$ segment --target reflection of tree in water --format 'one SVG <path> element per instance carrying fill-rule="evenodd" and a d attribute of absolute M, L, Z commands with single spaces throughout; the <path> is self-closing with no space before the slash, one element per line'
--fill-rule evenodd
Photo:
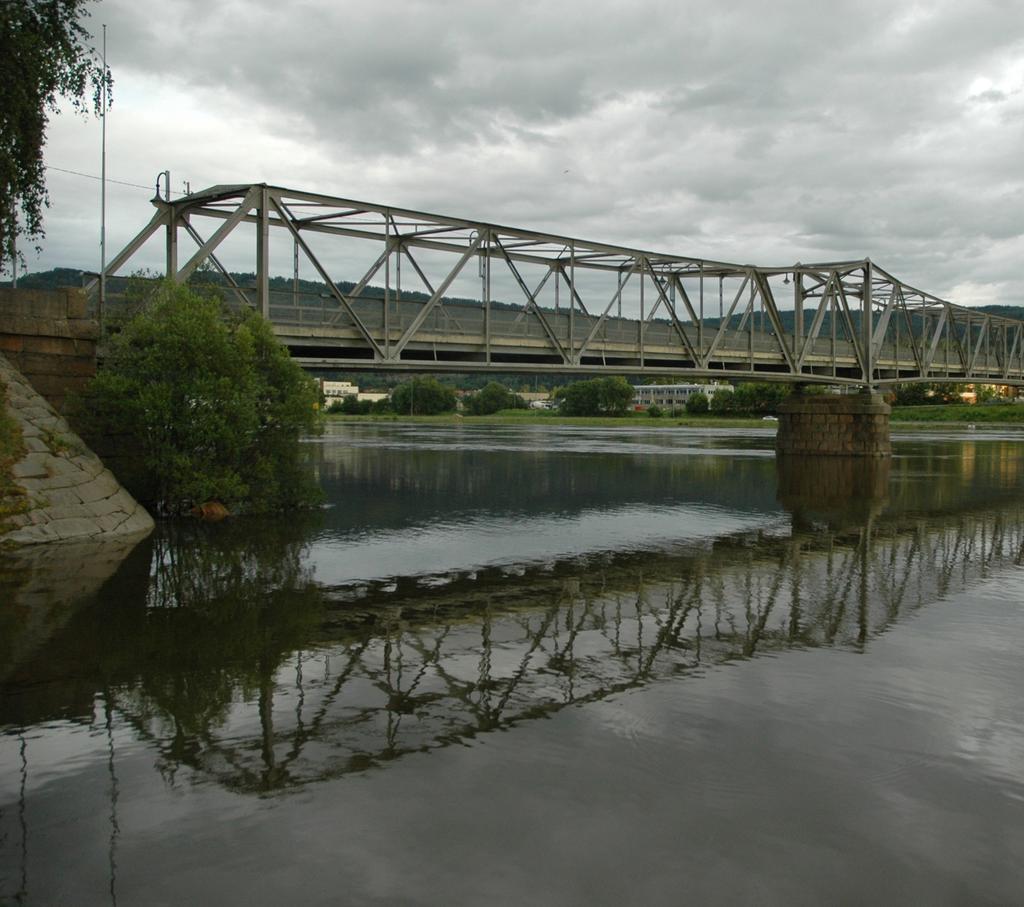
<path fill-rule="evenodd" d="M 318 516 L 308 515 L 271 525 L 239 519 L 213 526 L 174 522 L 161 527 L 153 542 L 150 578 L 145 597 L 146 617 L 133 644 L 139 664 L 137 684 L 120 688 L 116 694 L 118 707 L 145 735 L 157 741 L 170 776 L 179 765 L 195 765 L 214 728 L 229 727 L 232 705 L 240 701 L 267 700 L 272 696 L 275 673 L 288 655 L 300 649 L 319 625 L 325 601 L 302 554 Z"/>
<path fill-rule="evenodd" d="M 893 518 L 852 527 L 784 528 L 737 533 L 708 543 L 666 551 L 602 556 L 521 571 L 483 570 L 449 578 L 443 585 L 406 585 L 317 590 L 295 560 L 273 567 L 276 586 L 266 583 L 253 552 L 228 545 L 197 554 L 195 539 L 172 537 L 154 561 L 150 641 L 165 651 L 141 669 L 138 687 L 116 693 L 117 708 L 143 735 L 158 744 L 169 779 L 182 764 L 237 790 L 263 791 L 357 771 L 409 753 L 443 746 L 650 682 L 789 647 L 839 645 L 858 649 L 900 617 L 982 577 L 993 567 L 1020 560 L 1024 531 L 1024 506 L 1014 502 L 999 510 L 935 518 Z M 187 597 L 203 587 L 187 579 L 181 594 L 175 577 L 204 568 L 217 596 Z M 200 562 L 183 564 L 175 542 Z"/>

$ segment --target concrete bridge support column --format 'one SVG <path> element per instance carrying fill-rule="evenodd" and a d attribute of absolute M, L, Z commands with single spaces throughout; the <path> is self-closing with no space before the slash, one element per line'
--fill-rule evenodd
<path fill-rule="evenodd" d="M 887 457 L 891 455 L 890 426 L 891 409 L 877 393 L 864 392 L 854 395 L 839 395 L 829 394 L 807 395 L 798 390 L 779 407 L 779 424 L 775 450 L 782 455 Z"/>

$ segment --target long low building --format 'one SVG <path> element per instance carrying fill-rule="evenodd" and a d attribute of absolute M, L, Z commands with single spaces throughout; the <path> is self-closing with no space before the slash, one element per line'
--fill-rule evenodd
<path fill-rule="evenodd" d="M 358 386 L 349 382 L 341 381 L 321 380 L 320 384 L 325 400 L 331 402 L 344 399 L 351 396 L 360 401 L 376 402 L 389 397 L 387 392 L 372 392 L 360 391 Z"/>
<path fill-rule="evenodd" d="M 680 407 L 685 406 L 687 400 L 695 394 L 702 393 L 710 399 L 717 391 L 733 392 L 733 386 L 728 384 L 697 384 L 678 384 L 664 385 L 654 384 L 634 386 L 634 401 L 637 406 L 645 408 L 654 405 L 661 407 Z"/>

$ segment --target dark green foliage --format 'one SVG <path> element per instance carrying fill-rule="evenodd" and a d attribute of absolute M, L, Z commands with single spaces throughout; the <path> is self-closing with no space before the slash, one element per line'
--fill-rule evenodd
<path fill-rule="evenodd" d="M 946 382 L 938 383 L 919 382 L 896 385 L 893 403 L 898 406 L 940 405 L 964 403 L 960 395 L 961 387 L 954 383 Z"/>
<path fill-rule="evenodd" d="M 440 383 L 437 379 L 430 377 L 417 377 L 395 388 L 391 397 L 391 410 L 400 415 L 432 415 L 455 410 L 457 401 L 454 390 Z"/>
<path fill-rule="evenodd" d="M 778 383 L 757 383 L 749 382 L 738 385 L 733 395 L 737 411 L 761 415 L 776 413 L 779 405 L 786 399 L 790 392 L 789 385 Z"/>
<path fill-rule="evenodd" d="M 1024 424 L 1024 404 L 990 405 L 973 406 L 961 403 L 948 405 L 908 406 L 898 406 L 893 408 L 892 417 L 893 422 L 934 422 L 983 423 L 1005 423 Z"/>
<path fill-rule="evenodd" d="M 689 414 L 703 414 L 708 412 L 710 404 L 708 397 L 702 393 L 693 393 L 687 399 L 685 405 L 686 412 Z"/>
<path fill-rule="evenodd" d="M 364 415 L 369 414 L 372 410 L 373 402 L 368 400 L 361 401 L 354 395 L 349 395 L 340 400 L 333 400 L 326 412 L 350 415 Z"/>
<path fill-rule="evenodd" d="M 0 272 L 10 265 L 17 233 L 36 241 L 43 237 L 42 212 L 48 203 L 43 155 L 49 115 L 58 111 L 60 98 L 66 99 L 77 112 L 101 111 L 103 86 L 113 84 L 109 72 L 102 69 L 88 45 L 92 40 L 82 24 L 89 0 L 6 0 L 0 3 L 0 83 L 3 87 L 3 100 L 0 109 Z"/>
<path fill-rule="evenodd" d="M 465 398 L 464 405 L 467 411 L 473 415 L 489 415 L 505 409 L 522 409 L 527 407 L 521 397 L 513 393 L 499 383 L 491 381 L 478 392 Z"/>
<path fill-rule="evenodd" d="M 790 392 L 789 386 L 781 383 L 749 382 L 737 385 L 732 392 L 718 390 L 714 394 L 710 403 L 710 411 L 715 413 L 764 415 L 776 413 L 779 405 L 784 401 Z"/>
<path fill-rule="evenodd" d="M 709 403 L 709 409 L 711 413 L 720 414 L 730 413 L 735 411 L 733 396 L 735 392 L 718 389 L 713 393 Z"/>
<path fill-rule="evenodd" d="M 894 392 L 894 404 L 898 406 L 904 406 L 925 405 L 929 403 L 928 386 L 924 383 L 910 383 L 906 384 L 897 385 Z"/>
<path fill-rule="evenodd" d="M 628 412 L 634 396 L 633 388 L 625 378 L 614 376 L 574 382 L 556 391 L 555 398 L 561 400 L 560 412 L 572 416 L 623 415 Z"/>
<path fill-rule="evenodd" d="M 932 394 L 932 398 L 935 402 L 943 404 L 961 404 L 965 401 L 959 395 L 966 388 L 953 382 L 940 382 L 931 384 Z"/>
<path fill-rule="evenodd" d="M 276 340 L 269 323 L 251 311 L 228 322 L 218 300 L 196 296 L 184 287 L 164 283 L 141 312 L 111 339 L 104 366 L 79 403 L 79 420 L 86 434 L 101 439 L 115 437 L 136 456 L 139 469 L 120 477 L 137 497 L 164 513 L 178 513 L 205 501 L 221 501 L 233 509 L 265 511 L 311 503 L 319 493 L 300 457 L 299 435 L 318 429 L 318 389 Z"/>
<path fill-rule="evenodd" d="M 660 418 L 664 415 L 664 411 L 658 404 L 653 404 L 647 408 L 647 415 L 652 418 Z"/>

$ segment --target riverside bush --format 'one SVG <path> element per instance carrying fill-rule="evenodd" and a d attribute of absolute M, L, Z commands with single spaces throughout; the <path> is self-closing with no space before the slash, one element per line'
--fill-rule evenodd
<path fill-rule="evenodd" d="M 119 477 L 137 498 L 163 514 L 178 514 L 207 501 L 220 501 L 232 509 L 262 512 L 307 505 L 318 499 L 320 491 L 300 456 L 299 436 L 320 428 L 317 385 L 293 362 L 265 319 L 251 311 L 229 316 L 218 299 L 200 296 L 181 286 L 165 282 L 156 289 L 140 313 L 127 322 L 110 340 L 103 367 L 75 406 L 84 433 L 103 451 L 115 439 L 119 449 L 113 453 L 131 462 Z"/>
<path fill-rule="evenodd" d="M 687 414 L 705 414 L 709 411 L 710 402 L 707 396 L 702 393 L 698 392 L 690 395 L 686 400 L 685 409 Z"/>
<path fill-rule="evenodd" d="M 395 413 L 403 415 L 433 415 L 456 410 L 457 398 L 453 389 L 440 383 L 436 378 L 428 377 L 416 377 L 398 386 L 391 394 L 391 408 Z"/>
<path fill-rule="evenodd" d="M 619 376 L 577 381 L 558 389 L 555 393 L 555 397 L 560 400 L 560 413 L 570 416 L 624 415 L 629 411 L 633 398 L 634 390 L 627 380 Z"/>
<path fill-rule="evenodd" d="M 490 382 L 477 393 L 467 396 L 464 401 L 465 409 L 472 415 L 490 415 L 503 410 L 525 409 L 526 405 L 522 397 L 513 393 L 497 382 Z"/>

